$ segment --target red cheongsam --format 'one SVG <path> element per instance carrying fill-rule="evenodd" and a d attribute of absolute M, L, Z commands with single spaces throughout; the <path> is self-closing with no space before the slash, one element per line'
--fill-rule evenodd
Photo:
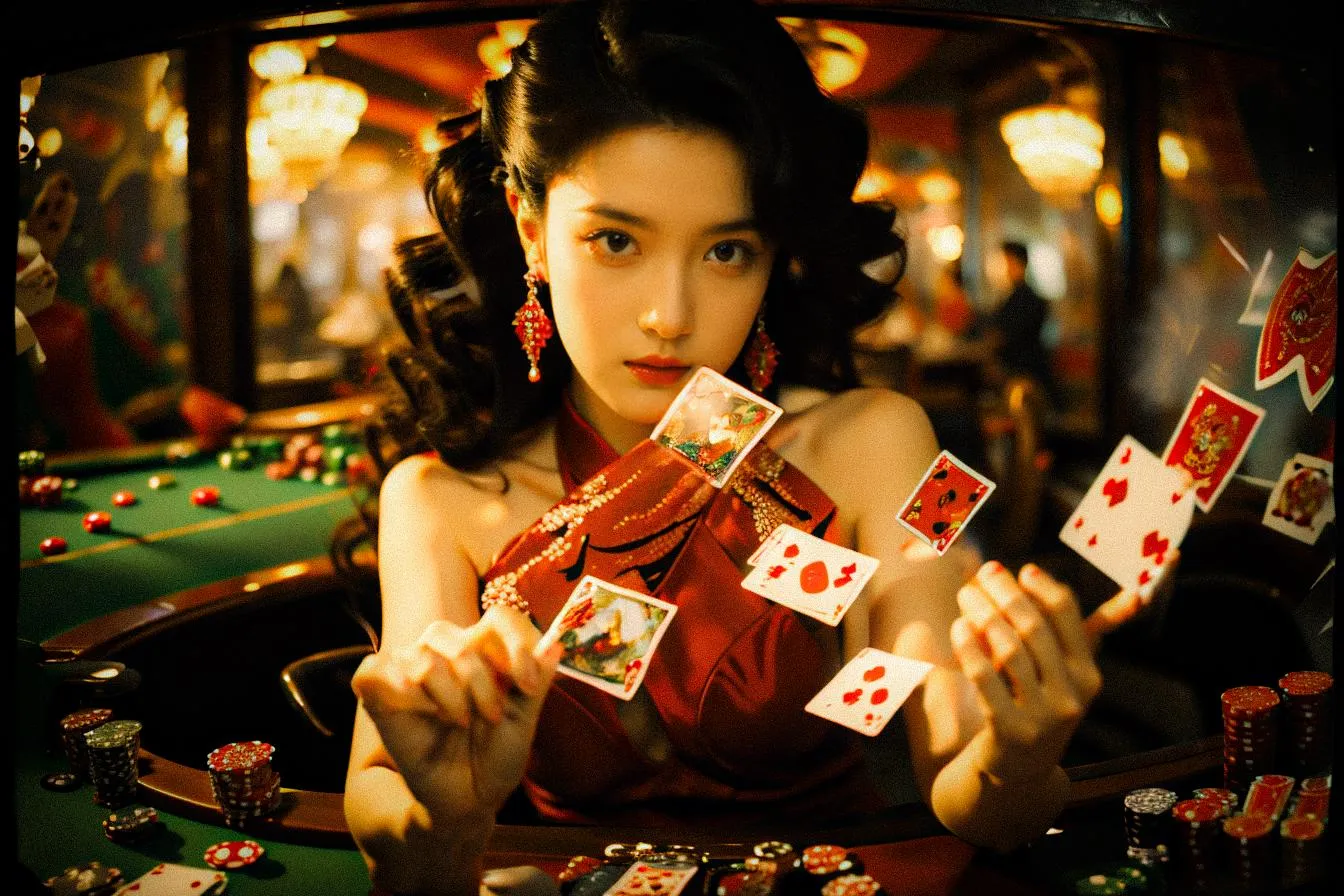
<path fill-rule="evenodd" d="M 557 419 L 558 462 L 567 497 L 511 542 L 486 576 L 482 607 L 501 600 L 525 606 L 543 632 L 586 574 L 677 604 L 676 613 L 651 660 L 642 686 L 670 743 L 670 754 L 651 759 L 636 748 L 617 714 L 619 698 L 559 674 L 544 704 L 523 787 L 541 815 L 556 821 L 618 825 L 843 822 L 884 805 L 867 776 L 859 734 L 805 712 L 803 706 L 840 668 L 839 632 L 740 588 L 748 557 L 775 524 L 786 522 L 825 538 L 835 522 L 835 506 L 813 482 L 762 444 L 753 450 L 726 486 L 717 490 L 694 466 L 648 439 L 620 457 L 565 401 Z"/>

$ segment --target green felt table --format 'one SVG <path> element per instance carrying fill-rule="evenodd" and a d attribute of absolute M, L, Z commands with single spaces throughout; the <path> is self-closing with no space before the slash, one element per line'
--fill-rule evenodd
<path fill-rule="evenodd" d="M 94 618 L 205 584 L 325 554 L 334 526 L 354 513 L 353 497 L 346 486 L 267 478 L 261 463 L 247 469 L 223 469 L 209 452 L 190 463 L 170 463 L 160 445 L 125 452 L 50 461 L 51 472 L 76 479 L 79 485 L 55 508 L 21 507 L 18 520 L 19 574 L 16 623 L 14 799 L 19 863 L 40 880 L 91 860 L 118 867 L 130 881 L 162 861 L 205 867 L 202 854 L 210 844 L 244 836 L 228 827 L 161 810 L 164 832 L 141 845 L 127 846 L 105 839 L 100 823 L 110 811 L 94 803 L 90 784 L 70 793 L 43 789 L 41 777 L 67 768 L 47 729 L 58 667 L 42 667 L 41 643 Z M 248 834 L 267 848 L 266 858 L 252 868 L 228 871 L 230 894 L 367 894 L 371 887 L 361 858 L 353 848 L 316 846 Z M 112 517 L 112 530 L 103 534 L 87 533 L 80 524 L 86 512 L 105 509 Z M 217 507 L 198 507 L 190 501 L 192 488 L 214 484 L 221 495 Z M 37 546 L 51 535 L 65 538 L 69 547 L 65 554 L 44 558 Z M 115 507 L 111 496 L 122 489 L 134 492 L 138 502 L 131 507 Z M 149 477 L 171 473 L 175 486 L 152 490 Z"/>

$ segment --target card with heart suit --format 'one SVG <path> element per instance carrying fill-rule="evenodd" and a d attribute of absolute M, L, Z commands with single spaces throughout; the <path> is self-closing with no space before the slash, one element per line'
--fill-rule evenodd
<path fill-rule="evenodd" d="M 1308 410 L 1312 411 L 1332 386 L 1335 369 L 1338 303 L 1337 290 L 1337 254 L 1333 251 L 1320 258 L 1300 249 L 1294 262 L 1276 290 L 1262 327 L 1257 352 L 1255 388 L 1262 390 L 1297 372 L 1300 394 Z"/>
<path fill-rule="evenodd" d="M 701 366 L 673 402 L 650 436 L 652 440 L 684 457 L 708 476 L 715 487 L 720 488 L 726 483 L 743 459 L 783 414 L 782 409 L 709 368 Z"/>
<path fill-rule="evenodd" d="M 920 685 L 933 667 L 930 663 L 899 656 L 876 648 L 863 648 L 805 707 L 806 711 L 870 736 L 879 734 L 916 687 Z"/>
<path fill-rule="evenodd" d="M 742 587 L 777 603 L 833 626 L 838 624 L 879 565 L 877 559 L 835 544 L 784 523 L 775 529 L 753 556 L 754 568 L 743 580 Z"/>
<path fill-rule="evenodd" d="M 115 891 L 115 896 L 190 896 L 216 896 L 225 892 L 228 877 L 222 872 L 207 868 L 201 868 L 171 863 L 160 863 L 145 874 Z"/>
<path fill-rule="evenodd" d="M 603 896 L 678 896 L 698 873 L 698 866 L 689 862 L 651 862 L 635 861 L 613 885 L 605 890 Z"/>
<path fill-rule="evenodd" d="M 1315 544 L 1325 526 L 1335 518 L 1333 495 L 1333 463 L 1311 455 L 1299 453 L 1286 462 L 1278 480 L 1271 492 L 1262 520 L 1264 525 L 1308 544 Z"/>
<path fill-rule="evenodd" d="M 994 490 L 996 485 L 944 449 L 934 460 L 896 518 L 903 526 L 940 555 L 946 552 Z"/>
<path fill-rule="evenodd" d="M 1195 503 L 1202 511 L 1209 511 L 1242 461 L 1266 413 L 1263 409 L 1236 396 L 1206 379 L 1201 379 L 1188 402 L 1178 426 L 1163 454 L 1165 464 L 1186 468 L 1195 480 Z"/>
<path fill-rule="evenodd" d="M 558 641 L 563 647 L 557 671 L 628 701 L 637 691 L 659 642 L 676 612 L 676 605 L 590 576 L 584 576 L 535 647 L 538 656 Z"/>
<path fill-rule="evenodd" d="M 1192 520 L 1195 497 L 1183 470 L 1165 464 L 1131 436 L 1125 435 L 1060 533 L 1060 539 L 1120 586 L 1149 599 L 1160 580 L 1164 565 L 1183 540 Z"/>

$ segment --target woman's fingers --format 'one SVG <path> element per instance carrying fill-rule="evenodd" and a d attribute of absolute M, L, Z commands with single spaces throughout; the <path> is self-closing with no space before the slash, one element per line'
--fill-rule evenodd
<path fill-rule="evenodd" d="M 979 637 L 966 617 L 959 617 L 953 621 L 950 632 L 951 643 L 962 672 L 974 687 L 985 713 L 991 720 L 1002 719 L 1011 714 L 1015 708 L 1013 697 L 992 661 L 982 646 Z"/>
<path fill-rule="evenodd" d="M 1062 683 L 1068 679 L 1064 660 L 1053 624 L 1045 618 L 1039 605 L 1012 574 L 998 563 L 991 562 L 983 567 L 977 577 L 983 589 L 999 611 L 1011 624 L 1033 659 L 1043 684 Z"/>
<path fill-rule="evenodd" d="M 991 599 L 975 581 L 960 588 L 957 598 L 963 617 L 970 625 L 973 633 L 981 637 L 996 670 L 1004 672 L 1013 681 L 1017 698 L 1025 701 L 1034 699 L 1039 693 L 1038 671 L 1032 658 L 1015 629 L 999 612 Z"/>

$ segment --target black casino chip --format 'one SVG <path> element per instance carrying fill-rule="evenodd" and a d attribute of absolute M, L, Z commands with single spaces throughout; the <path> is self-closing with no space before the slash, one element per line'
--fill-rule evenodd
<path fill-rule="evenodd" d="M 42 786 L 46 789 L 58 792 L 68 792 L 80 789 L 82 782 L 78 776 L 69 772 L 58 772 L 45 775 L 41 780 Z"/>
<path fill-rule="evenodd" d="M 52 896 L 109 896 L 123 884 L 124 878 L 121 870 L 95 861 L 91 861 L 81 865 L 68 867 L 64 872 L 45 881 L 48 893 Z"/>

